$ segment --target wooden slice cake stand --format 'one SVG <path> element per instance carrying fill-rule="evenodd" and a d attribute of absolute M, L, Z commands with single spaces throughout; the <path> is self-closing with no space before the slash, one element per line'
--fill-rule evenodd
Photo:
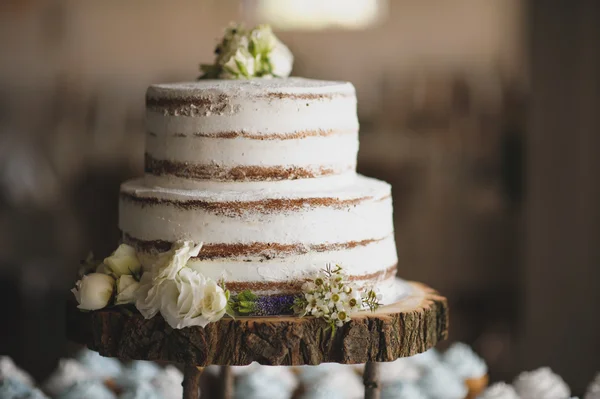
<path fill-rule="evenodd" d="M 420 283 L 410 282 L 410 293 L 396 303 L 380 307 L 377 311 L 355 313 L 350 322 L 337 329 L 333 337 L 326 323 L 320 319 L 293 316 L 224 318 L 205 327 L 191 327 L 178 330 L 172 328 L 159 316 L 146 320 L 139 313 L 108 309 L 84 313 L 70 305 L 67 314 L 67 330 L 70 339 L 106 356 L 127 360 L 147 360 L 184 364 L 184 399 L 198 398 L 199 378 L 203 368 L 210 365 L 221 365 L 225 397 L 231 396 L 231 372 L 227 366 L 249 364 L 254 361 L 264 365 L 298 366 L 325 363 L 355 364 L 366 363 L 364 376 L 365 398 L 378 398 L 380 391 L 377 362 L 386 362 L 421 353 L 448 337 L 448 301 L 432 289 Z"/>

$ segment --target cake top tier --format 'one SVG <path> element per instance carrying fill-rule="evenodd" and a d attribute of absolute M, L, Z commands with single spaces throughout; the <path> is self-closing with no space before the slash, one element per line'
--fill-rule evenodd
<path fill-rule="evenodd" d="M 172 186 L 174 179 L 250 182 L 307 179 L 355 172 L 358 147 L 358 126 L 355 91 L 351 83 L 294 78 L 273 78 L 242 80 L 201 80 L 196 82 L 153 85 L 147 91 L 147 113 L 146 172 Z"/>
<path fill-rule="evenodd" d="M 201 80 L 194 82 L 187 82 L 167 84 L 157 84 L 149 87 L 146 98 L 149 105 L 158 105 L 165 102 L 174 101 L 192 101 L 209 97 L 218 96 L 245 98 L 282 98 L 309 99 L 328 98 L 334 96 L 349 96 L 354 97 L 355 93 L 353 85 L 348 82 L 316 80 L 296 77 L 287 78 L 236 80 Z"/>

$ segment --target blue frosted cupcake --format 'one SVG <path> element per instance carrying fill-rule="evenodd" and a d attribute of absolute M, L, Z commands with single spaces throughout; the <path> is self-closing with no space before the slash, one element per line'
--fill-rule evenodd
<path fill-rule="evenodd" d="M 132 361 L 132 362 L 122 367 L 121 374 L 113 379 L 117 387 L 121 388 L 123 390 L 132 389 L 141 384 L 147 383 L 149 384 L 151 380 L 155 378 L 162 372 L 162 368 L 153 362 L 147 361 Z"/>
<path fill-rule="evenodd" d="M 454 343 L 442 356 L 442 361 L 456 374 L 463 379 L 469 390 L 467 397 L 469 399 L 473 399 L 483 392 L 487 386 L 489 381 L 488 374 L 488 369 L 484 360 L 480 357 L 467 345 L 463 343 Z"/>
<path fill-rule="evenodd" d="M 0 356 L 0 378 L 9 378 L 17 380 L 28 386 L 33 386 L 34 382 L 33 378 L 27 373 L 16 365 L 10 357 L 6 356 Z"/>
<path fill-rule="evenodd" d="M 401 381 L 397 381 L 397 382 L 389 384 L 383 386 L 381 393 L 381 399 L 429 399 L 428 397 L 418 386 L 411 382 Z"/>
<path fill-rule="evenodd" d="M 151 381 L 152 384 L 162 396 L 165 399 L 181 399 L 183 395 L 183 389 L 182 385 L 183 379 L 183 374 L 179 369 L 172 365 L 168 365 L 156 376 Z"/>
<path fill-rule="evenodd" d="M 544 367 L 534 371 L 521 373 L 514 381 L 513 385 L 518 395 L 523 399 L 537 399 L 541 398 L 548 399 L 557 399 L 570 398 L 571 394 L 570 389 L 563 379 L 552 371 L 549 367 Z"/>
<path fill-rule="evenodd" d="M 49 399 L 40 391 L 25 384 L 25 383 L 19 380 L 14 378 L 10 378 L 0 377 L 0 398 L 5 399 Z"/>
<path fill-rule="evenodd" d="M 105 379 L 114 378 L 120 375 L 122 367 L 120 362 L 116 359 L 102 356 L 97 352 L 87 349 L 83 349 L 76 355 L 76 360 L 86 368 L 90 373 L 96 377 Z"/>
<path fill-rule="evenodd" d="M 443 364 L 439 364 L 429 368 L 425 372 L 422 378 L 419 380 L 418 385 L 426 395 L 427 395 L 432 399 L 463 399 L 467 397 L 468 389 L 462 378 L 454 373 Z"/>
<path fill-rule="evenodd" d="M 133 387 L 129 388 L 124 391 L 119 397 L 119 399 L 164 399 L 164 396 L 154 387 L 147 382 L 142 382 Z"/>
<path fill-rule="evenodd" d="M 89 380 L 94 378 L 84 366 L 78 362 L 72 359 L 61 359 L 56 370 L 53 373 L 45 382 L 43 386 L 44 391 L 48 392 L 52 396 L 56 396 L 75 383 L 81 381 Z"/>
<path fill-rule="evenodd" d="M 102 381 L 96 380 L 86 380 L 77 382 L 58 395 L 56 399 L 116 399 L 116 395 L 105 386 Z"/>
<path fill-rule="evenodd" d="M 251 370 L 239 376 L 235 388 L 235 399 L 258 399 L 281 398 L 287 398 L 291 397 L 297 385 L 296 379 L 289 367 L 265 366 L 256 366 Z"/>

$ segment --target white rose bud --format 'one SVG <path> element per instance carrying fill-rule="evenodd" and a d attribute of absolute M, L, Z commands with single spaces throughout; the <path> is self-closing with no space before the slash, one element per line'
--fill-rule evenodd
<path fill-rule="evenodd" d="M 117 281 L 116 285 L 117 289 L 117 294 L 115 302 L 116 305 L 127 304 L 136 302 L 136 292 L 140 284 L 133 276 L 129 275 L 122 275 Z"/>
<path fill-rule="evenodd" d="M 206 285 L 202 302 L 202 315 L 211 322 L 217 321 L 223 317 L 226 311 L 227 299 L 225 292 L 215 281 L 209 280 Z"/>
<path fill-rule="evenodd" d="M 137 257 L 135 249 L 127 244 L 121 244 L 112 255 L 104 259 L 104 262 L 116 277 L 124 275 L 138 274 L 141 268 L 141 264 Z"/>
<path fill-rule="evenodd" d="M 75 296 L 79 304 L 78 308 L 84 310 L 95 310 L 103 308 L 107 306 L 112 296 L 114 288 L 115 280 L 109 275 L 98 273 L 92 273 L 82 277 L 82 279 L 77 282 L 75 288 L 71 290 Z"/>
<path fill-rule="evenodd" d="M 276 37 L 273 33 L 271 27 L 268 25 L 259 25 L 250 32 L 249 37 L 249 41 L 248 48 L 251 54 L 256 57 L 256 56 L 267 55 L 274 48 L 278 41 Z"/>

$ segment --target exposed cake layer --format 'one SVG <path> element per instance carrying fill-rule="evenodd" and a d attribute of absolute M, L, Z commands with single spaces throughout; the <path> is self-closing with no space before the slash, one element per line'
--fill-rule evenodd
<path fill-rule="evenodd" d="M 394 275 L 397 261 L 393 232 L 390 187 L 386 183 L 356 175 L 351 178 L 345 177 L 346 185 L 299 190 L 274 190 L 280 183 L 271 183 L 272 189 L 242 190 L 248 183 L 237 183 L 241 190 L 184 190 L 150 187 L 142 179 L 123 183 L 120 202 L 120 225 L 125 241 L 135 246 L 144 253 L 144 264 L 149 265 L 156 254 L 169 248 L 172 242 L 182 239 L 205 243 L 197 259 L 192 260 L 191 265 L 208 277 L 217 279 L 223 276 L 234 291 L 250 288 L 256 291 L 272 293 L 297 292 L 301 283 L 329 263 L 340 263 L 353 279 L 363 282 L 389 281 Z"/>
<path fill-rule="evenodd" d="M 358 147 L 358 125 L 354 87 L 350 83 L 322 81 L 298 78 L 264 80 L 207 80 L 190 83 L 155 85 L 148 88 L 146 100 L 147 108 L 146 170 L 149 174 L 199 180 L 206 179 L 225 181 L 255 181 L 301 179 L 340 174 L 355 170 Z"/>

